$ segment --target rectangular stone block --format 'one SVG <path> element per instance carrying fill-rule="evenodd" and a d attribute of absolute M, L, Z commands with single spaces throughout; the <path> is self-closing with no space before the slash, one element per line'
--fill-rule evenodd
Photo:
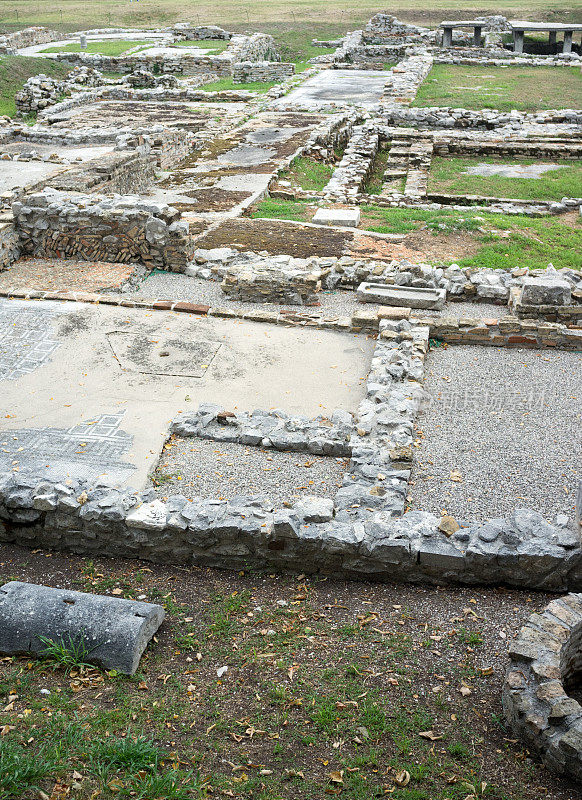
<path fill-rule="evenodd" d="M 347 209 L 343 208 L 319 208 L 312 220 L 314 223 L 326 225 L 336 225 L 350 227 L 358 227 L 360 220 L 360 212 L 359 208 L 351 208 Z"/>
<path fill-rule="evenodd" d="M 428 309 L 443 309 L 446 298 L 446 291 L 442 289 L 436 289 L 390 285 L 368 282 L 362 282 L 357 289 L 357 297 L 361 302 L 376 303 L 397 307 Z"/>

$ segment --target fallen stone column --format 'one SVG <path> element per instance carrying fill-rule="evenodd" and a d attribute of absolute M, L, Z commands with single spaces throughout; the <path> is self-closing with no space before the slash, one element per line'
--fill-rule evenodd
<path fill-rule="evenodd" d="M 46 639 L 70 648 L 78 648 L 80 660 L 127 674 L 134 674 L 147 644 L 166 616 L 164 609 L 159 605 L 12 581 L 0 587 L 0 652 L 10 655 L 31 653 L 40 656 L 47 647 Z"/>

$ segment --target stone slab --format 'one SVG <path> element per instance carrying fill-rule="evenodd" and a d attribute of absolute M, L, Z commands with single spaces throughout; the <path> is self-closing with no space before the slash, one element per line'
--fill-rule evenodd
<path fill-rule="evenodd" d="M 396 307 L 400 307 L 424 309 L 443 309 L 446 298 L 446 291 L 442 289 L 434 289 L 388 285 L 368 282 L 360 283 L 357 292 L 357 297 L 361 302 L 374 303 Z"/>
<path fill-rule="evenodd" d="M 82 644 L 86 650 L 82 660 L 106 669 L 114 669 L 125 674 L 134 674 L 147 644 L 162 623 L 166 613 L 162 606 L 153 604 L 12 581 L 0 587 L 0 652 L 10 655 L 31 653 L 40 656 L 47 646 L 42 637 L 69 646 Z"/>
<path fill-rule="evenodd" d="M 360 212 L 359 208 L 319 208 L 312 219 L 313 222 L 318 224 L 335 225 L 350 227 L 358 227 L 360 220 Z"/>
<path fill-rule="evenodd" d="M 524 277 L 519 302 L 524 305 L 568 305 L 571 301 L 571 287 L 569 283 L 563 279 L 550 277 Z"/>

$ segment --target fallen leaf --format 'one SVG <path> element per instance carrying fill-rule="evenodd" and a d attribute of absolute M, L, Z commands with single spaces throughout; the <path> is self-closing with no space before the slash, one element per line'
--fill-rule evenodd
<path fill-rule="evenodd" d="M 439 740 L 443 738 L 443 736 L 435 733 L 434 731 L 431 730 L 427 731 L 419 732 L 419 736 L 426 739 L 433 741 Z"/>

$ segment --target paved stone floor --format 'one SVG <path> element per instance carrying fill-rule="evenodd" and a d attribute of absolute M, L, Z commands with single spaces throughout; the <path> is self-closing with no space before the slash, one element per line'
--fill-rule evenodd
<path fill-rule="evenodd" d="M 323 70 L 308 79 L 300 86 L 273 104 L 273 107 L 311 107 L 315 109 L 327 105 L 357 105 L 361 107 L 367 107 L 376 104 L 382 95 L 385 87 L 391 76 L 389 71 L 359 70 L 349 70 L 335 69 L 333 70 Z"/>
<path fill-rule="evenodd" d="M 520 506 L 534 509 L 552 520 L 559 512 L 573 517 L 577 477 L 582 476 L 582 358 L 580 353 L 499 349 L 473 346 L 451 346 L 431 351 L 427 360 L 425 387 L 430 397 L 428 408 L 418 417 L 415 462 L 410 490 L 411 506 L 438 514 L 445 511 L 462 522 L 503 515 Z"/>
<path fill-rule="evenodd" d="M 0 290 L 22 289 L 26 288 L 55 291 L 76 291 L 97 292 L 105 289 L 118 290 L 136 273 L 136 264 L 126 264 L 58 259 L 32 258 L 23 258 L 15 262 L 6 270 L 0 272 Z"/>
<path fill-rule="evenodd" d="M 356 335 L 275 326 L 249 322 L 76 303 L 0 300 L 0 432 L 4 465 L 20 471 L 39 468 L 48 475 L 107 475 L 114 481 L 127 480 L 138 489 L 155 466 L 171 421 L 178 413 L 194 409 L 202 402 L 222 403 L 228 410 L 280 409 L 312 417 L 338 408 L 353 411 L 362 397 L 374 342 Z M 103 429 L 105 419 L 110 421 L 104 439 L 90 440 L 86 431 Z"/>

